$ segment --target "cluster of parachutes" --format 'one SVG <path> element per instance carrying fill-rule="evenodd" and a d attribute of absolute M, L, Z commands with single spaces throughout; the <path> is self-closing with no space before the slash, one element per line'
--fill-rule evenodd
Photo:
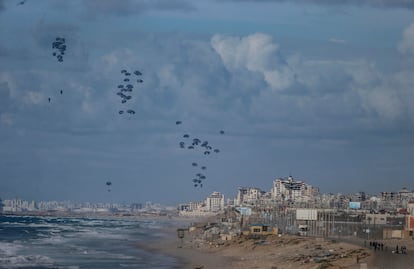
<path fill-rule="evenodd" d="M 60 37 L 56 37 L 55 41 L 52 43 L 52 47 L 54 50 L 55 51 L 51 54 L 54 56 L 58 59 L 58 62 L 63 62 L 63 55 L 65 54 L 66 46 L 65 42 L 65 38 Z"/>
<path fill-rule="evenodd" d="M 195 151 L 200 150 L 203 155 L 205 156 L 210 155 L 211 152 L 215 153 L 219 153 L 221 151 L 217 148 L 213 148 L 209 142 L 205 140 L 206 141 L 203 141 L 198 138 L 192 138 L 189 134 L 185 134 L 181 137 L 188 141 L 180 141 L 178 146 L 182 149 L 194 150 Z M 203 187 L 203 182 L 206 178 L 206 177 L 202 172 L 208 168 L 205 166 L 199 166 L 197 162 L 193 162 L 191 165 L 194 167 L 200 167 L 202 171 L 195 174 L 196 177 L 192 179 L 193 186 L 196 188 L 198 187 L 201 188 Z M 176 125 L 181 125 L 183 121 L 176 121 Z M 218 132 L 222 135 L 224 134 L 224 133 L 223 129 Z"/>
<path fill-rule="evenodd" d="M 132 99 L 132 93 L 134 89 L 134 83 L 142 84 L 144 79 L 141 79 L 142 74 L 139 70 L 135 70 L 132 74 L 125 69 L 120 72 L 123 76 L 122 81 L 117 87 L 116 95 L 120 97 L 121 104 L 123 105 Z M 203 141 L 197 138 L 193 138 L 188 134 L 183 134 L 184 141 L 179 142 L 180 149 L 186 149 L 195 151 L 200 150 L 204 156 L 210 155 L 212 153 L 217 153 L 221 152 L 218 148 L 214 148 L 208 141 Z M 56 58 L 58 62 L 62 63 L 67 48 L 66 39 L 58 35 L 52 43 L 52 55 Z M 207 168 L 205 165 L 200 165 L 196 162 L 192 162 L 191 166 L 200 170 L 195 173 L 195 178 L 192 179 L 193 186 L 203 188 L 203 181 L 207 178 L 204 173 Z M 130 108 L 126 108 L 118 110 L 118 114 L 128 114 L 133 115 L 137 112 Z M 109 193 L 111 191 L 112 181 L 106 181 L 105 184 Z M 27 0 L 20 0 L 16 5 L 24 5 Z M 50 95 L 47 102 L 52 103 L 52 97 Z M 176 121 L 176 126 L 183 123 L 180 121 Z M 59 90 L 60 95 L 63 95 L 63 90 Z M 222 130 L 218 133 L 225 134 Z"/>
<path fill-rule="evenodd" d="M 127 70 L 123 69 L 120 73 L 124 75 L 123 82 L 123 83 L 118 85 L 117 88 L 118 92 L 115 94 L 121 98 L 121 103 L 124 104 L 132 98 L 132 94 L 134 86 L 135 85 L 131 84 L 133 79 L 130 74 Z M 135 111 L 131 109 L 122 109 L 118 111 L 118 114 L 123 115 L 121 114 L 127 113 L 131 115 L 135 114 Z M 138 77 L 142 76 L 142 73 L 137 70 L 133 72 L 133 74 Z M 143 83 L 143 79 L 139 78 L 137 80 L 136 78 L 136 83 Z"/>

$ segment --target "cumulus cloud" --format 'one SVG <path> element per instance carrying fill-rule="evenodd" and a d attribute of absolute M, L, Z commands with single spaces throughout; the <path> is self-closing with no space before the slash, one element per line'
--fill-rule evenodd
<path fill-rule="evenodd" d="M 414 23 L 413 23 L 405 29 L 403 33 L 403 37 L 401 41 L 399 42 L 397 47 L 399 52 L 403 54 L 414 54 Z"/>
<path fill-rule="evenodd" d="M 304 4 L 332 5 L 354 5 L 358 6 L 365 5 L 380 8 L 403 8 L 414 9 L 414 1 L 410 0 L 367 0 L 363 1 L 357 0 L 230 0 L 228 1 L 243 2 L 288 2 Z"/>
<path fill-rule="evenodd" d="M 270 35 L 260 33 L 256 33 L 242 38 L 232 36 L 214 35 L 211 40 L 211 44 L 217 53 L 221 58 L 225 66 L 230 70 L 247 69 L 248 71 L 261 73 L 264 79 L 272 89 L 281 90 L 288 88 L 294 81 L 294 74 L 289 66 L 281 55 L 278 44 L 274 43 Z"/>
<path fill-rule="evenodd" d="M 372 119 L 373 123 L 377 119 L 388 125 L 391 124 L 399 124 L 403 122 L 411 125 L 414 121 L 414 107 L 411 105 L 414 101 L 414 95 L 409 88 L 414 86 L 414 82 L 412 78 L 414 75 L 414 70 L 407 70 L 399 71 L 393 74 L 387 74 L 380 72 L 373 63 L 361 62 L 359 65 L 348 67 L 344 70 L 353 78 L 349 88 L 356 93 L 360 99 L 360 106 L 367 112 L 366 116 Z"/>

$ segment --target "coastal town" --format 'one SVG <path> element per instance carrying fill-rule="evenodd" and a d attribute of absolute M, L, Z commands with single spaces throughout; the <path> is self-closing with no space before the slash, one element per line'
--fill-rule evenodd
<path fill-rule="evenodd" d="M 410 254 L 413 247 L 414 215 L 414 192 L 404 188 L 397 192 L 382 192 L 376 195 L 372 195 L 362 192 L 351 194 L 332 194 L 320 193 L 318 188 L 290 176 L 285 178 L 278 178 L 273 181 L 271 191 L 265 191 L 255 187 L 238 187 L 235 197 L 226 199 L 222 193 L 215 191 L 201 201 L 182 203 L 177 206 L 166 206 L 150 202 L 127 204 L 97 203 L 76 203 L 68 201 L 28 201 L 20 199 L 5 199 L 1 201 L 1 212 L 5 215 L 32 215 L 36 216 L 89 217 L 153 218 L 171 220 L 178 220 L 174 229 L 169 232 L 176 238 L 164 244 L 154 244 L 154 248 L 169 255 L 188 259 L 189 254 L 194 258 L 187 260 L 188 268 L 212 268 L 219 265 L 223 268 L 386 268 L 380 266 L 391 266 L 390 261 L 394 264 L 405 264 L 413 255 L 397 255 L 408 259 L 396 258 L 395 254 Z M 221 259 L 212 262 L 211 257 L 216 257 L 219 251 Z M 394 268 L 409 268 L 402 265 Z"/>
<path fill-rule="evenodd" d="M 255 187 L 238 187 L 235 197 L 226 199 L 220 192 L 215 191 L 203 200 L 182 203 L 177 206 L 166 206 L 152 202 L 127 204 L 101 203 L 78 203 L 67 201 L 28 201 L 21 199 L 4 199 L 1 204 L 0 211 L 5 214 L 60 215 L 82 215 L 155 216 L 202 218 L 217 216 L 230 223 L 238 223 L 237 229 L 232 229 L 232 234 L 239 234 L 244 230 L 248 230 L 249 225 L 261 223 L 264 227 L 276 227 L 280 232 L 294 234 L 314 236 L 353 236 L 366 239 L 374 238 L 378 239 L 393 238 L 413 238 L 414 224 L 414 191 L 403 188 L 396 192 L 388 191 L 373 195 L 363 192 L 348 194 L 319 193 L 319 188 L 311 185 L 302 180 L 297 180 L 291 176 L 275 179 L 269 192 Z"/>

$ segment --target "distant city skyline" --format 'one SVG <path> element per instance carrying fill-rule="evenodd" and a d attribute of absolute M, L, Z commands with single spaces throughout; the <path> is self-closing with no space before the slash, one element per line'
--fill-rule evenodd
<path fill-rule="evenodd" d="M 363 190 L 374 194 L 386 190 L 413 189 L 414 129 L 414 7 L 406 1 L 323 1 L 175 0 L 144 1 L 86 0 L 62 1 L 27 1 L 19 6 L 15 0 L 0 0 L 0 171 L 0 197 L 23 197 L 30 200 L 69 200 L 99 202 L 128 202 L 153 200 L 165 204 L 199 200 L 217 190 L 227 196 L 234 196 L 237 187 L 253 185 L 264 190 L 271 188 L 273 179 L 290 175 L 320 188 L 321 192 L 354 193 Z M 210 143 L 219 153 L 204 154 L 200 147 L 194 150 L 187 149 L 194 137 Z M 139 70 L 143 75 L 131 74 L 133 91 L 129 91 L 124 70 Z M 198 173 L 204 174 L 203 187 L 193 185 Z M 200 166 L 192 166 L 193 161 L 207 167 L 201 173 Z M 186 149 L 180 148 L 180 142 L 186 142 Z M 112 182 L 110 193 L 106 184 Z"/>
<path fill-rule="evenodd" d="M 360 202 L 372 197 L 391 198 L 398 198 L 398 194 L 402 194 L 406 198 L 414 197 L 414 190 L 410 190 L 405 187 L 395 190 L 384 190 L 378 193 L 370 193 L 364 190 L 352 193 L 347 193 L 339 192 L 335 193 L 329 192 L 328 193 L 320 192 L 318 186 L 313 186 L 304 181 L 295 179 L 291 175 L 285 178 L 280 177 L 273 180 L 272 185 L 269 189 L 262 189 L 256 186 L 241 186 L 234 190 L 234 195 L 223 195 L 220 190 L 216 190 L 202 198 L 206 198 L 219 196 L 222 203 L 221 208 L 224 208 L 224 201 L 234 201 L 231 203 L 240 204 L 245 200 L 255 200 L 268 199 L 281 202 L 286 201 L 290 201 L 302 203 L 307 203 L 315 199 L 328 195 L 336 196 L 353 197 Z M 0 201 L 19 201 L 19 203 L 24 203 L 26 208 L 35 206 L 35 204 L 51 205 L 55 206 L 60 205 L 66 205 L 71 207 L 92 207 L 103 208 L 118 207 L 123 208 L 130 205 L 137 207 L 166 206 L 177 206 L 177 204 L 163 204 L 156 200 L 121 202 L 117 202 L 111 203 L 107 202 L 75 201 L 70 199 L 64 200 L 40 200 L 26 199 L 23 197 L 0 197 Z M 179 201 L 178 205 L 189 203 L 194 203 L 198 205 L 203 202 L 203 199 L 191 201 Z"/>

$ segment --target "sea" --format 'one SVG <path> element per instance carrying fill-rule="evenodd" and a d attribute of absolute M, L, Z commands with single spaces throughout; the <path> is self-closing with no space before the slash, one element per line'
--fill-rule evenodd
<path fill-rule="evenodd" d="M 0 269 L 13 269 L 17 268 L 32 269 L 109 269 L 126 268 L 166 269 L 178 267 L 178 262 L 175 258 L 162 255 L 138 246 L 143 245 L 150 240 L 162 240 L 163 233 L 166 223 L 162 221 L 152 220 L 126 219 L 46 217 L 28 216 L 0 216 Z"/>

